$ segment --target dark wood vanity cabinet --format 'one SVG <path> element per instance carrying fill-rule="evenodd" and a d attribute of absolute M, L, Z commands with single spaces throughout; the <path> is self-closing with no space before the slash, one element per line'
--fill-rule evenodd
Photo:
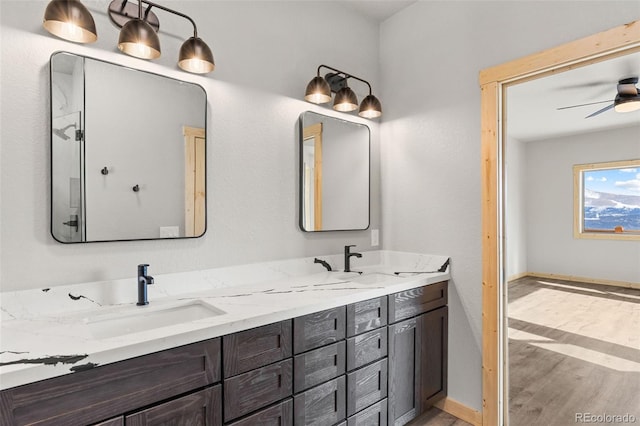
<path fill-rule="evenodd" d="M 0 425 L 48 425 L 81 426 L 102 423 L 109 426 L 122 424 L 119 417 L 187 393 L 209 387 L 221 380 L 220 338 L 216 338 L 131 359 L 5 390 L 0 393 Z M 221 406 L 220 393 L 215 391 L 206 393 L 212 399 L 205 403 L 211 407 Z M 193 423 L 207 425 L 220 425 L 220 421 L 212 423 Z M 184 414 L 176 412 L 177 420 Z M 149 422 L 136 424 L 158 424 Z M 125 424 L 132 424 L 125 418 Z"/>
<path fill-rule="evenodd" d="M 388 424 L 395 426 L 403 425 L 421 414 L 438 400 L 447 395 L 447 384 L 448 310 L 447 305 L 447 281 L 416 289 L 410 290 L 389 296 L 390 323 L 389 328 L 389 379 Z"/>
<path fill-rule="evenodd" d="M 423 412 L 434 402 L 446 394 L 447 380 L 447 282 L 442 282 L 319 312 L 160 352 L 10 389 L 0 392 L 0 425 L 127 426 L 185 425 L 194 426 L 308 426 L 372 426 L 403 425 Z"/>

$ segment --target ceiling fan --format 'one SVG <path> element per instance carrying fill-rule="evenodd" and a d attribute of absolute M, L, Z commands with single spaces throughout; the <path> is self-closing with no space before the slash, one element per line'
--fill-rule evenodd
<path fill-rule="evenodd" d="M 589 115 L 584 118 L 590 118 L 605 112 L 613 108 L 617 112 L 630 112 L 640 109 L 640 92 L 636 85 L 639 80 L 637 76 L 620 80 L 617 85 L 617 93 L 613 101 L 609 100 L 557 108 L 559 110 L 586 106 L 604 103 L 609 103 L 611 104 Z"/>

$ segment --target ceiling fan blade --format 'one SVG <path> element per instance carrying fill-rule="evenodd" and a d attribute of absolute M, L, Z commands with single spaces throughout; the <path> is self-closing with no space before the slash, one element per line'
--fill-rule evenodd
<path fill-rule="evenodd" d="M 572 108 L 587 106 L 592 105 L 609 102 L 614 102 L 611 100 L 607 100 L 603 101 L 600 101 L 582 104 L 576 105 L 568 106 L 557 108 L 557 110 L 571 109 Z"/>
<path fill-rule="evenodd" d="M 591 114 L 584 118 L 590 118 L 600 114 L 614 108 L 614 104 L 613 103 Z"/>

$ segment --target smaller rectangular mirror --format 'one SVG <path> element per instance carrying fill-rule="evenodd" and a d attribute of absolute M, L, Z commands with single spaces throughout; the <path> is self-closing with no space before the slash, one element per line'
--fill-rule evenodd
<path fill-rule="evenodd" d="M 339 119 L 308 111 L 300 115 L 300 186 L 299 227 L 306 232 L 364 230 L 369 227 L 370 209 L 370 131 L 368 126 Z"/>
<path fill-rule="evenodd" d="M 200 237 L 206 230 L 206 130 L 207 102 L 205 90 L 199 85 L 125 67 L 103 61 L 64 52 L 56 52 L 51 57 L 51 234 L 55 240 L 64 243 Z"/>

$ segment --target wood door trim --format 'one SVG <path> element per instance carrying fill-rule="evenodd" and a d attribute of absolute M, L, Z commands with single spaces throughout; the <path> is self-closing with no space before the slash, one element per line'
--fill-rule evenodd
<path fill-rule="evenodd" d="M 314 230 L 318 231 L 322 230 L 322 165 L 322 135 L 323 123 L 316 123 L 303 128 L 303 141 L 309 139 L 313 138 L 314 142 Z"/>
<path fill-rule="evenodd" d="M 501 251 L 499 239 L 503 237 L 499 227 L 502 220 L 499 209 L 502 199 L 502 191 L 500 184 L 503 168 L 502 160 L 499 156 L 502 149 L 503 106 L 502 102 L 503 86 L 519 83 L 551 73 L 556 73 L 638 51 L 640 51 L 640 21 L 634 21 L 624 25 L 500 65 L 483 70 L 478 74 L 481 88 L 481 119 L 482 247 L 482 284 L 483 288 L 482 303 L 482 345 L 483 354 L 482 365 L 483 401 L 482 424 L 486 426 L 497 426 L 499 421 L 500 391 L 499 382 L 500 363 L 499 345 L 501 319 L 499 313 Z"/>

